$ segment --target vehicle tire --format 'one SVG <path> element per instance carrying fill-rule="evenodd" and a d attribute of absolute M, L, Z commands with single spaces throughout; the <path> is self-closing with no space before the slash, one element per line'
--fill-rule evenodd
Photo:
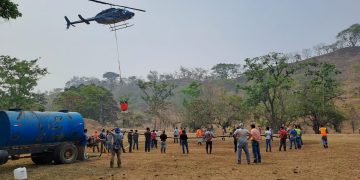
<path fill-rule="evenodd" d="M 3 150 L 0 150 L 0 165 L 5 164 L 6 164 L 6 163 L 8 160 L 9 155 L 7 151 Z"/>
<path fill-rule="evenodd" d="M 78 145 L 76 146 L 78 150 L 78 155 L 77 160 L 82 161 L 88 160 L 88 157 L 86 151 L 86 147 L 84 146 Z"/>
<path fill-rule="evenodd" d="M 36 164 L 39 165 L 48 164 L 52 163 L 53 157 L 52 159 L 52 154 L 50 153 L 32 153 L 31 156 L 32 161 Z"/>
<path fill-rule="evenodd" d="M 54 154 L 54 159 L 56 163 L 63 164 L 68 164 L 72 163 L 76 161 L 78 156 L 78 150 L 76 146 L 72 144 L 68 143 L 65 143 L 65 144 L 60 145 L 55 149 Z"/>

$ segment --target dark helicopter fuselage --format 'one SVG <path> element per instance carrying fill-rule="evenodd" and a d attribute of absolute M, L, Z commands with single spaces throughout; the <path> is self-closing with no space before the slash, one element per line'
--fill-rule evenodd
<path fill-rule="evenodd" d="M 112 26 L 116 30 L 133 26 L 128 24 L 123 21 L 126 21 L 134 17 L 135 13 L 129 11 L 128 9 L 145 12 L 145 10 L 138 9 L 125 6 L 116 5 L 109 3 L 104 2 L 97 0 L 89 0 L 97 3 L 106 4 L 113 6 L 122 7 L 120 8 L 111 8 L 104 10 L 99 13 L 94 17 L 90 18 L 83 18 L 79 13 L 78 18 L 79 16 L 80 20 L 71 22 L 65 15 L 65 19 L 67 24 L 67 29 L 71 26 L 75 26 L 75 24 L 83 23 L 90 24 L 91 21 L 95 21 L 100 24 L 110 25 L 111 28 Z M 114 25 L 119 22 L 124 22 L 122 25 Z M 117 28 L 115 27 L 119 27 L 122 26 L 121 28 Z"/>
<path fill-rule="evenodd" d="M 99 13 L 93 18 L 97 23 L 102 24 L 113 24 L 131 19 L 136 14 L 125 9 L 115 8 L 109 8 Z"/>

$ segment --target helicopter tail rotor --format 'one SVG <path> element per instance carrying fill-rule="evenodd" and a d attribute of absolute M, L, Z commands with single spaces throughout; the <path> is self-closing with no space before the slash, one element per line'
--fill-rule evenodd
<path fill-rule="evenodd" d="M 69 29 L 70 25 L 74 27 L 75 27 L 65 15 L 65 19 L 67 23 L 67 29 Z"/>

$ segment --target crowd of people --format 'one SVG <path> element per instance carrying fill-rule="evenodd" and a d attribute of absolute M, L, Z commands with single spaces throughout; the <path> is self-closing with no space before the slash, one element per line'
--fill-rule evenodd
<path fill-rule="evenodd" d="M 262 135 L 260 126 L 256 127 L 254 123 L 250 125 L 250 131 L 246 129 L 243 123 L 240 123 L 238 127 L 232 129 L 230 133 L 234 141 L 234 150 L 236 154 L 238 164 L 241 164 L 242 150 L 245 153 L 247 164 L 251 164 L 248 141 L 252 142 L 251 143 L 253 158 L 253 163 L 258 164 L 262 162 L 260 147 L 261 136 L 265 136 L 265 152 L 272 152 L 272 142 L 275 137 L 279 138 L 279 151 L 287 151 L 287 143 L 289 143 L 289 149 L 301 149 L 303 145 L 302 137 L 303 131 L 299 125 L 294 125 L 290 128 L 285 128 L 283 125 L 278 132 L 278 136 L 274 136 L 271 128 L 266 126 L 266 131 Z M 127 133 L 128 147 L 128 152 L 131 153 L 135 150 L 139 150 L 139 134 L 138 130 L 123 131 L 123 133 L 120 128 L 114 128 L 116 129 L 108 130 L 103 129 L 99 135 L 96 130 L 92 136 L 87 136 L 87 129 L 84 130 L 84 140 L 80 143 L 85 146 L 84 155 L 84 159 L 88 158 L 86 154 L 86 146 L 92 147 L 93 151 L 97 150 L 100 154 L 105 153 L 111 154 L 110 167 L 114 167 L 114 160 L 116 155 L 118 167 L 121 167 L 121 152 L 126 153 L 123 141 L 124 141 L 125 133 Z M 143 134 L 145 138 L 144 148 L 146 152 L 150 152 L 151 149 L 157 149 L 158 142 L 158 138 L 160 138 L 160 148 L 161 153 L 166 153 L 168 136 L 165 131 L 161 133 L 157 130 L 150 131 L 150 128 L 146 128 L 146 132 Z M 204 129 L 197 128 L 195 132 L 198 146 L 205 142 L 206 144 L 205 149 L 207 154 L 212 154 L 213 144 L 213 138 L 217 138 L 211 128 Z M 183 154 L 189 154 L 188 136 L 185 128 L 180 127 L 180 129 L 176 127 L 173 133 L 173 144 L 180 143 Z M 328 148 L 327 136 L 328 130 L 322 124 L 319 130 L 321 134 L 323 147 Z M 225 128 L 223 128 L 221 138 L 223 141 L 227 137 Z"/>

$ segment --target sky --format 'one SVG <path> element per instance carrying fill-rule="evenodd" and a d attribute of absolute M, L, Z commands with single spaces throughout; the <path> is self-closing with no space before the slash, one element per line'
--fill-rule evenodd
<path fill-rule="evenodd" d="M 334 43 L 337 33 L 355 23 L 360 23 L 360 0 L 304 0 L 298 1 L 288 0 L 182 0 L 109 0 L 107 2 L 143 9 L 148 12 L 137 12 L 134 18 L 130 20 L 135 26 L 118 32 L 118 39 L 122 76 L 127 77 L 131 76 L 146 77 L 150 70 L 155 70 L 161 73 L 170 73 L 178 70 L 181 66 L 189 68 L 201 67 L 207 69 L 219 63 L 232 63 L 243 64 L 244 59 L 264 55 L 270 52 L 281 52 L 285 53 L 298 52 L 305 48 L 311 48 L 320 43 Z M 6 21 L 0 19 L 0 55 L 9 55 L 16 58 L 29 60 L 39 58 L 40 67 L 47 67 L 50 74 L 41 79 L 36 89 L 42 91 L 63 88 L 66 82 L 75 76 L 97 77 L 101 79 L 105 72 L 118 72 L 117 54 L 115 36 L 107 26 L 93 22 L 89 25 L 81 24 L 66 30 L 65 14 L 70 20 L 78 20 L 78 13 L 87 19 L 110 7 L 85 0 L 13 0 L 18 4 L 23 16 L 15 20 Z"/>

